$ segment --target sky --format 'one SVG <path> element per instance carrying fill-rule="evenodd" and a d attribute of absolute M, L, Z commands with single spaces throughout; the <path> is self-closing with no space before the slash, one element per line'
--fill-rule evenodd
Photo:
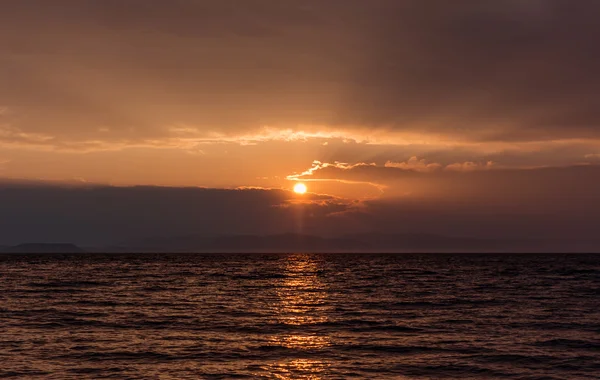
<path fill-rule="evenodd" d="M 405 231 L 477 236 L 541 236 L 592 237 L 600 210 L 600 98 L 599 2 L 595 0 L 153 0 L 3 0 L 0 4 L 0 210 L 6 216 L 0 241 L 64 239 L 99 242 L 159 233 L 190 233 L 200 229 L 217 233 L 263 233 L 286 230 L 336 235 L 353 231 Z M 180 215 L 195 210 L 184 223 L 161 223 L 159 208 Z M 96 210 L 102 197 L 114 197 L 110 215 Z M 121 218 L 148 228 L 111 228 Z M 290 191 L 298 180 L 306 184 L 309 192 L 301 196 Z M 140 222 L 141 214 L 153 212 L 154 224 Z M 188 203 L 174 200 L 183 191 Z M 48 229 L 48 220 L 65 220 Z M 78 212 L 63 212 L 77 203 Z M 130 205 L 128 199 L 139 199 L 139 206 Z M 222 222 L 209 223 L 217 213 Z"/>

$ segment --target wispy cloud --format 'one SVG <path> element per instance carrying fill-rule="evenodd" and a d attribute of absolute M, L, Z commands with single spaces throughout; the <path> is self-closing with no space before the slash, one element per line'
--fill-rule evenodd
<path fill-rule="evenodd" d="M 456 163 L 448 165 L 443 169 L 453 171 L 460 171 L 464 172 L 482 170 L 487 170 L 492 169 L 496 167 L 493 161 L 488 161 L 484 163 L 472 162 L 468 161 L 470 162 Z"/>
<path fill-rule="evenodd" d="M 375 163 L 367 163 L 361 162 L 352 164 L 339 162 L 330 163 L 314 161 L 312 167 L 303 172 L 287 176 L 288 180 L 324 180 L 326 179 L 316 177 L 319 172 L 330 170 L 334 170 L 342 172 L 346 171 L 363 172 L 368 172 L 369 167 L 380 172 L 386 169 L 395 169 L 401 172 L 433 173 L 441 170 L 450 171 L 465 171 L 488 170 L 496 168 L 493 162 L 473 162 L 469 161 L 444 165 L 413 156 L 406 161 L 400 162 L 387 161 L 384 165 L 378 165 Z"/>
<path fill-rule="evenodd" d="M 389 161 L 385 163 L 385 167 L 402 169 L 407 170 L 411 170 L 423 172 L 428 172 L 438 170 L 443 166 L 438 163 L 429 163 L 424 159 L 420 159 L 416 156 L 412 156 L 408 161 L 404 162 L 395 162 Z"/>
<path fill-rule="evenodd" d="M 356 180 L 341 178 L 323 178 L 321 177 L 317 178 L 314 174 L 325 169 L 330 168 L 348 171 L 357 168 L 369 166 L 377 166 L 373 163 L 365 163 L 349 164 L 340 162 L 328 163 L 323 163 L 319 161 L 314 161 L 312 167 L 301 173 L 293 174 L 286 177 L 287 180 L 294 181 L 319 182 L 337 182 L 345 184 L 358 184 L 371 186 L 377 189 L 382 194 L 387 186 L 382 184 L 365 180 Z"/>
<path fill-rule="evenodd" d="M 298 174 L 294 174 L 287 177 L 290 180 L 296 180 L 302 177 L 308 176 L 312 176 L 316 171 L 331 167 L 344 170 L 348 170 L 353 169 L 357 167 L 368 166 L 376 166 L 376 163 L 361 163 L 351 164 L 339 162 L 329 163 L 325 163 L 315 160 L 313 163 L 312 167 L 303 172 Z"/>

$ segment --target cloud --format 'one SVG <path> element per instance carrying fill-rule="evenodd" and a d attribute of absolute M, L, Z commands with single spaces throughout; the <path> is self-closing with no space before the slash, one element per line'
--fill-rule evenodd
<path fill-rule="evenodd" d="M 5 169 L 5 175 L 58 178 L 83 177 L 113 183 L 198 184 L 230 187 L 244 185 L 284 186 L 276 181 L 258 183 L 243 177 L 286 177 L 324 182 L 333 179 L 339 187 L 359 182 L 374 192 L 401 192 L 388 184 L 392 169 L 409 169 L 402 178 L 431 173 L 442 179 L 444 172 L 573 165 L 597 162 L 592 155 L 600 150 L 600 79 L 596 73 L 600 58 L 594 37 L 600 33 L 600 25 L 594 18 L 600 7 L 594 0 L 497 1 L 391 0 L 254 0 L 149 2 L 145 1 L 25 0 L 5 2 L 0 17 L 0 22 L 9 33 L 0 33 L 0 146 L 15 162 Z M 314 158 L 323 163 L 312 174 L 302 172 Z M 418 191 L 407 185 L 403 193 Z M 240 174 L 240 161 L 248 168 Z M 76 161 L 69 153 L 81 153 Z"/>
<path fill-rule="evenodd" d="M 565 0 L 553 0 L 534 2 L 512 1 L 464 1 L 436 1 L 425 3 L 419 1 L 387 2 L 373 19 L 365 18 L 371 32 L 363 39 L 365 50 L 362 68 L 356 76 L 354 89 L 348 92 L 342 115 L 343 120 L 386 126 L 392 130 L 415 130 L 481 141 L 526 141 L 597 137 L 600 130 L 598 106 L 593 99 L 600 88 L 600 83 L 592 70 L 600 61 L 592 36 L 599 32 L 600 28 L 591 15 L 600 10 L 600 5 L 593 1 L 572 2 Z"/>
<path fill-rule="evenodd" d="M 445 200 L 441 198 L 427 202 L 416 202 L 409 198 L 382 199 L 368 201 L 361 207 L 355 209 L 353 213 L 345 214 L 345 218 L 352 220 L 362 229 L 371 232 L 398 233 L 428 233 L 452 236 L 464 236 L 494 238 L 551 238 L 597 239 L 595 227 L 600 221 L 597 195 L 591 198 L 564 198 L 559 202 L 543 199 L 515 200 L 498 204 L 492 204 L 482 201 L 476 197 L 458 202 L 454 199 Z M 346 221 L 345 225 L 352 225 Z"/>
<path fill-rule="evenodd" d="M 0 157 L 0 170 L 3 170 L 5 165 L 9 163 L 10 161 L 11 163 L 11 159 L 5 158 Z"/>
<path fill-rule="evenodd" d="M 353 172 L 363 167 L 376 167 L 376 163 L 365 163 L 349 164 L 340 162 L 328 163 L 323 163 L 319 161 L 314 161 L 312 167 L 303 172 L 289 175 L 285 178 L 290 181 L 330 182 L 337 182 L 345 184 L 360 185 L 367 185 L 370 187 L 377 189 L 378 194 L 382 193 L 386 186 L 378 183 L 365 180 L 357 180 L 352 178 L 352 175 L 348 176 L 342 176 L 338 178 L 334 177 L 320 176 L 323 172 L 328 172 L 329 170 L 338 171 L 344 171 Z M 319 173 L 316 176 L 315 173 Z"/>
<path fill-rule="evenodd" d="M 351 164 L 338 162 L 330 163 L 325 163 L 318 161 L 314 161 L 312 167 L 301 173 L 288 176 L 287 179 L 292 180 L 323 180 L 327 179 L 336 180 L 351 180 L 357 177 L 365 178 L 372 174 L 375 180 L 397 176 L 407 177 L 422 176 L 416 173 L 434 173 L 442 170 L 454 172 L 468 172 L 482 170 L 488 170 L 494 168 L 495 164 L 491 161 L 485 162 L 473 162 L 469 161 L 460 163 L 455 163 L 444 165 L 413 156 L 406 161 L 398 162 L 386 161 L 384 165 L 379 166 L 375 163 L 359 163 Z M 331 173 L 340 173 L 341 175 L 334 175 L 330 178 L 326 177 Z"/>
<path fill-rule="evenodd" d="M 314 172 L 322 170 L 326 168 L 334 168 L 342 170 L 349 170 L 361 167 L 370 166 L 377 166 L 373 163 L 363 163 L 351 164 L 339 162 L 329 163 L 323 163 L 315 159 L 311 168 L 301 173 L 288 176 L 288 179 L 291 180 L 301 179 L 307 176 L 313 176 Z"/>
<path fill-rule="evenodd" d="M 66 241 L 81 244 L 112 244 L 155 236 L 177 236 L 189 234 L 205 235 L 246 233 L 255 234 L 290 232 L 317 233 L 329 231 L 329 215 L 342 212 L 348 208 L 348 202 L 334 197 L 312 194 L 305 194 L 303 204 L 293 204 L 297 196 L 288 191 L 263 189 L 230 189 L 143 187 L 116 187 L 102 186 L 76 181 L 66 184 L 29 181 L 0 181 L 0 209 L 3 216 L 0 220 L 0 242 L 6 244 L 43 241 Z"/>
<path fill-rule="evenodd" d="M 439 170 L 458 171 L 465 171 L 486 170 L 494 167 L 494 163 L 490 161 L 483 163 L 472 162 L 470 161 L 459 163 L 453 163 L 445 166 L 439 163 L 430 163 L 425 159 L 420 159 L 413 155 L 410 159 L 405 162 L 397 162 L 387 161 L 383 167 L 415 171 L 420 172 L 431 172 Z"/>
<path fill-rule="evenodd" d="M 445 170 L 458 171 L 467 171 L 486 170 L 494 168 L 494 164 L 491 160 L 485 163 L 477 163 L 468 161 L 468 162 L 451 164 L 445 167 Z"/>
<path fill-rule="evenodd" d="M 119 187 L 101 186 L 79 181 L 64 184 L 30 181 L 0 181 L 0 244 L 15 244 L 25 242 L 69 242 L 99 245 L 129 242 L 145 238 L 193 235 L 258 234 L 297 232 L 321 235 L 337 235 L 367 232 L 433 233 L 446 235 L 490 237 L 553 237 L 595 238 L 600 216 L 600 169 L 593 166 L 513 171 L 494 170 L 470 172 L 415 172 L 394 168 L 366 166 L 350 169 L 326 168 L 348 173 L 358 170 L 377 170 L 389 175 L 409 174 L 428 181 L 421 184 L 426 195 L 387 197 L 369 200 L 355 201 L 317 194 L 300 197 L 288 191 L 263 189 L 228 189 L 140 187 Z M 448 176 L 460 176 L 460 181 L 445 182 Z"/>
<path fill-rule="evenodd" d="M 20 130 L 19 128 L 7 126 L 2 126 L 4 127 L 0 127 L 0 141 L 10 144 L 40 145 L 43 145 L 50 141 L 55 138 L 52 136 L 39 133 L 27 133 Z"/>
<path fill-rule="evenodd" d="M 438 170 L 443 166 L 437 163 L 427 163 L 425 159 L 419 159 L 415 156 L 412 156 L 408 161 L 404 162 L 395 162 L 389 161 L 385 163 L 385 167 L 402 169 L 407 170 L 412 170 L 422 172 L 426 172 Z"/>
<path fill-rule="evenodd" d="M 387 164 L 383 166 L 358 164 L 341 167 L 316 162 L 312 168 L 292 178 L 296 180 L 337 181 L 347 181 L 355 183 L 369 183 L 384 189 L 384 198 L 405 197 L 419 202 L 440 199 L 463 201 L 471 199 L 478 199 L 494 205 L 506 204 L 516 200 L 524 201 L 528 200 L 535 204 L 540 198 L 549 199 L 568 205 L 573 197 L 594 198 L 600 191 L 600 165 L 584 165 L 561 167 L 519 168 L 507 168 L 497 167 L 490 163 L 478 163 L 468 162 L 451 164 L 446 166 L 438 165 L 432 166 L 424 161 L 416 158 L 403 163 Z"/>
<path fill-rule="evenodd" d="M 0 21 L 11 32 L 0 35 L 0 71 L 1 75 L 0 101 L 12 133 L 35 137 L 18 143 L 39 146 L 39 136 L 52 137 L 41 143 L 62 149 L 102 149 L 109 147 L 176 145 L 184 147 L 193 140 L 259 140 L 342 136 L 359 141 L 382 141 L 402 145 L 416 143 L 459 146 L 472 143 L 562 141 L 600 138 L 600 107 L 596 95 L 600 90 L 600 80 L 595 72 L 600 63 L 595 37 L 600 31 L 596 18 L 600 5 L 593 0 L 499 1 L 491 0 L 423 1 L 291 0 L 172 1 L 168 2 L 120 1 L 28 0 L 5 3 Z"/>

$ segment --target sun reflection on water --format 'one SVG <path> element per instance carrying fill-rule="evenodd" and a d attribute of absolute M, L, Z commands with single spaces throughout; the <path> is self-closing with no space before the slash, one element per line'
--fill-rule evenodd
<path fill-rule="evenodd" d="M 270 370 L 272 371 L 274 377 L 278 379 L 285 380 L 297 379 L 300 373 L 302 379 L 313 380 L 319 380 L 324 379 L 324 373 L 329 365 L 319 360 L 307 359 L 296 359 L 290 361 L 281 363 L 271 366 Z"/>
<path fill-rule="evenodd" d="M 284 275 L 275 290 L 277 302 L 273 306 L 277 319 L 277 323 L 290 326 L 294 332 L 274 335 L 270 339 L 273 345 L 313 354 L 331 346 L 331 338 L 319 329 L 319 324 L 328 322 L 327 309 L 328 311 L 327 289 L 326 285 L 319 277 L 320 264 L 315 258 L 308 255 L 299 254 L 287 257 L 281 268 Z M 301 377 L 307 379 L 322 379 L 322 372 L 330 365 L 326 362 L 309 358 L 299 358 L 291 360 L 281 360 L 269 366 L 268 370 L 278 379 L 291 379 Z"/>
<path fill-rule="evenodd" d="M 295 255 L 290 257 L 285 262 L 285 266 L 283 269 L 285 276 L 280 283 L 276 290 L 278 300 L 275 309 L 279 323 L 291 325 L 312 325 L 327 322 L 328 318 L 325 312 L 327 307 L 327 290 L 324 283 L 318 276 L 319 268 L 318 262 L 313 258 L 307 255 Z"/>

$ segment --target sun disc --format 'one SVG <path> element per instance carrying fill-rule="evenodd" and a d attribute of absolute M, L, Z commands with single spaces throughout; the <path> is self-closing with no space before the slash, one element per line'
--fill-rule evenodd
<path fill-rule="evenodd" d="M 295 184 L 293 189 L 295 193 L 299 194 L 303 194 L 307 192 L 307 188 L 305 184 L 301 183 L 296 183 L 298 184 Z"/>

